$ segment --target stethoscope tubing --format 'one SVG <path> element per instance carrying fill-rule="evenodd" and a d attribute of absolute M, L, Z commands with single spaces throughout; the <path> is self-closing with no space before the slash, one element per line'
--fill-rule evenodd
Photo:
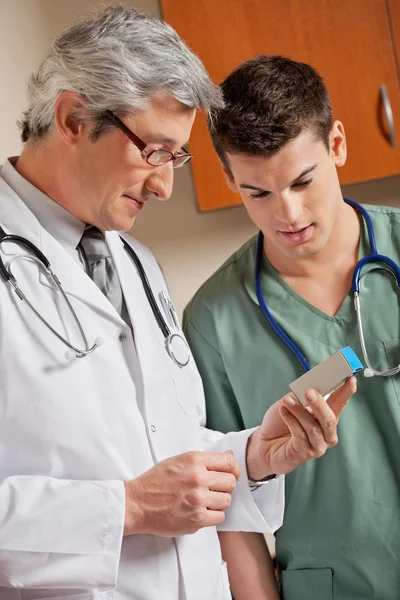
<path fill-rule="evenodd" d="M 165 339 L 169 338 L 171 336 L 171 332 L 159 308 L 153 293 L 144 268 L 137 254 L 128 243 L 128 242 L 121 237 L 125 249 L 133 261 L 137 269 L 145 291 L 147 299 L 152 309 L 153 313 Z"/>
<path fill-rule="evenodd" d="M 352 290 L 361 346 L 365 362 L 368 368 L 369 372 L 368 376 L 376 375 L 385 376 L 391 376 L 400 372 L 400 365 L 387 371 L 379 371 L 372 368 L 368 357 L 363 330 L 359 295 L 360 291 L 360 280 L 363 267 L 367 264 L 373 262 L 384 263 L 395 278 L 398 288 L 400 288 L 400 268 L 393 260 L 388 257 L 378 253 L 372 221 L 367 211 L 359 204 L 344 197 L 344 201 L 360 213 L 366 223 L 370 248 L 370 254 L 359 261 L 355 267 L 352 279 Z M 274 331 L 294 355 L 302 367 L 305 372 L 310 371 L 310 366 L 304 355 L 299 348 L 280 326 L 272 315 L 266 303 L 262 292 L 261 283 L 261 263 L 263 255 L 263 233 L 260 231 L 257 237 L 255 256 L 255 262 L 254 275 L 256 295 L 261 309 L 264 316 Z"/>
<path fill-rule="evenodd" d="M 187 365 L 190 359 L 190 352 L 186 341 L 181 334 L 170 330 L 158 306 L 145 270 L 137 254 L 131 246 L 121 237 L 125 249 L 133 261 L 139 273 L 146 296 L 158 325 L 162 332 L 164 337 L 166 351 L 173 361 L 181 368 Z M 183 359 L 179 358 L 175 349 L 174 348 L 174 340 L 182 347 L 183 346 L 185 355 Z"/>
<path fill-rule="evenodd" d="M 66 352 L 66 358 L 82 358 L 90 354 L 103 343 L 103 338 L 97 337 L 94 344 L 90 347 L 81 323 L 58 278 L 53 271 L 49 260 L 34 244 L 25 238 L 17 235 L 7 234 L 0 226 L 0 244 L 5 241 L 12 242 L 23 247 L 31 253 L 27 255 L 15 258 L 25 258 L 36 262 L 45 269 L 66 302 L 75 320 L 85 345 L 85 349 L 79 349 L 68 341 L 65 337 L 52 327 L 29 300 L 19 287 L 11 269 L 12 259 L 7 269 L 0 255 L 0 277 L 9 284 L 20 299 L 24 301 L 46 327 L 73 352 L 73 357 L 70 352 Z M 180 367 L 186 366 L 190 358 L 190 352 L 186 341 L 179 332 L 172 332 L 168 326 L 159 308 L 153 293 L 145 270 L 138 256 L 131 246 L 120 236 L 124 248 L 133 261 L 138 271 L 148 301 L 158 325 L 164 337 L 166 350 L 173 361 Z M 183 351 L 183 358 L 178 356 Z M 86 257 L 83 257 L 86 263 Z"/>
<path fill-rule="evenodd" d="M 263 236 L 261 231 L 257 236 L 255 266 L 255 286 L 257 298 L 260 306 L 265 317 L 274 331 L 285 344 L 290 351 L 294 354 L 296 358 L 302 366 L 305 372 L 309 371 L 310 367 L 304 355 L 298 347 L 280 326 L 272 315 L 266 304 L 262 291 L 260 274 L 261 270 L 261 262 L 263 255 Z"/>

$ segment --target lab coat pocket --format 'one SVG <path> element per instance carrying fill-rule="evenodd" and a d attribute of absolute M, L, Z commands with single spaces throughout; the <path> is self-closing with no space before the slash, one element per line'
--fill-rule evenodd
<path fill-rule="evenodd" d="M 289 570 L 281 572 L 282 598 L 286 600 L 333 600 L 333 571 L 329 568 L 321 568 L 319 569 L 309 569 Z"/>
<path fill-rule="evenodd" d="M 79 593 L 73 592 L 71 589 L 71 591 L 61 594 L 54 596 L 48 596 L 48 590 L 42 595 L 40 595 L 30 598 L 30 600 L 114 600 L 114 590 L 97 590 L 83 591 Z"/>
<path fill-rule="evenodd" d="M 176 392 L 177 401 L 183 411 L 187 415 L 197 415 L 199 398 L 201 400 L 202 386 L 200 377 L 193 368 L 193 365 L 190 364 L 182 368 L 174 367 L 173 375 Z M 194 361 L 191 356 L 191 361 Z"/>

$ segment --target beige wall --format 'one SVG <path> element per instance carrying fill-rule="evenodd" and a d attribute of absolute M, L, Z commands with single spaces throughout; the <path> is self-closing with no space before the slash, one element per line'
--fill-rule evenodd
<path fill-rule="evenodd" d="M 204 279 L 233 251 L 256 231 L 242 207 L 205 214 L 197 213 L 190 168 L 177 171 L 174 193 L 168 203 L 161 203 L 153 199 L 135 225 L 133 233 L 153 250 L 164 269 L 179 313 Z M 28 76 L 35 67 L 52 37 L 78 15 L 99 4 L 99 1 L 81 0 L 0 0 L 0 71 L 2 81 L 0 99 L 0 163 L 8 156 L 18 153 L 20 148 L 19 133 L 15 122 L 26 106 L 26 84 Z M 391 179 L 350 186 L 343 191 L 355 200 L 370 203 L 400 205 L 400 176 Z M 157 16 L 160 15 L 158 0 L 132 0 L 124 2 Z M 102 4 L 113 4 L 118 2 L 109 1 Z"/>

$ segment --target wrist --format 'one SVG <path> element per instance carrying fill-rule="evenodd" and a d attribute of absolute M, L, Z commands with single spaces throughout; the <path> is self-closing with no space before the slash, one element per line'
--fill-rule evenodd
<path fill-rule="evenodd" d="M 253 482 L 257 482 L 274 478 L 276 474 L 269 466 L 265 454 L 265 447 L 263 451 L 260 439 L 260 428 L 257 428 L 248 439 L 246 451 L 246 463 L 248 479 Z"/>
<path fill-rule="evenodd" d="M 137 480 L 124 483 L 125 491 L 125 509 L 124 536 L 141 533 L 145 533 L 143 530 L 143 523 L 144 519 L 143 510 L 143 505 L 140 501 Z"/>

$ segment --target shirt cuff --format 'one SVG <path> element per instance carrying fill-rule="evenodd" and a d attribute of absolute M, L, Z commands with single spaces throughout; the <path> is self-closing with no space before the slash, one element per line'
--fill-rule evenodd
<path fill-rule="evenodd" d="M 246 461 L 246 451 L 248 439 L 255 429 L 227 433 L 218 443 L 218 450 L 223 451 L 231 449 L 240 465 L 241 469 L 241 474 L 232 497 L 232 504 L 225 512 L 225 521 L 217 528 L 222 531 L 249 531 L 263 533 L 273 533 L 282 525 L 284 509 L 284 476 L 280 475 L 266 484 L 261 486 L 256 490 L 252 491 L 248 480 Z"/>
<path fill-rule="evenodd" d="M 107 484 L 109 501 L 103 538 L 103 544 L 104 552 L 102 556 L 103 567 L 101 573 L 101 577 L 98 588 L 116 588 L 118 576 L 121 549 L 123 536 L 125 517 L 125 488 L 123 482 L 119 481 L 108 481 Z"/>

